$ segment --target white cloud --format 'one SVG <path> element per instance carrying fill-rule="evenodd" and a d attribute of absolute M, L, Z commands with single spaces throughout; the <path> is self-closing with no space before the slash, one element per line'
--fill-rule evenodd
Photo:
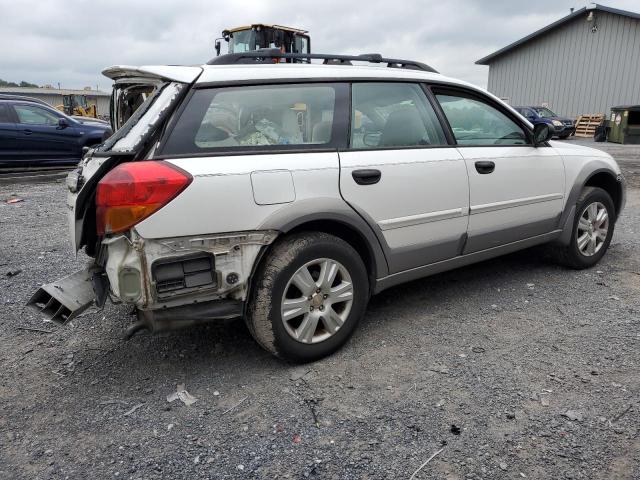
<path fill-rule="evenodd" d="M 223 28 L 258 22 L 284 24 L 308 29 L 312 37 L 312 50 L 318 52 L 343 53 L 361 53 L 378 52 L 388 56 L 421 60 L 447 75 L 461 78 L 480 85 L 486 85 L 487 67 L 473 65 L 476 60 L 569 13 L 569 6 L 579 8 L 585 5 L 566 1 L 542 0 L 535 1 L 423 0 L 398 1 L 378 0 L 303 2 L 291 0 L 273 0 L 268 2 L 253 0 L 235 2 L 215 0 L 153 1 L 99 0 L 0 0 L 0 52 L 1 78 L 12 81 L 24 80 L 40 84 L 60 84 L 64 87 L 100 86 L 107 89 L 109 81 L 99 73 L 104 67 L 115 64 L 202 64 L 214 55 L 213 42 Z M 621 0 L 610 6 L 638 11 L 637 0 Z"/>

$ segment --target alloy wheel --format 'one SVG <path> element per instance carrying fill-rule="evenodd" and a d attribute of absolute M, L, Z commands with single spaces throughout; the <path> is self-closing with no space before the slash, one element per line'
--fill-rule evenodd
<path fill-rule="evenodd" d="M 600 202 L 593 202 L 584 208 L 580 216 L 577 227 L 576 240 L 578 249 L 583 256 L 592 256 L 599 252 L 606 240 L 609 228 L 609 215 L 605 206 Z"/>
<path fill-rule="evenodd" d="M 348 270 L 340 263 L 334 260 L 326 258 L 320 258 L 308 262 L 297 270 L 288 282 L 285 288 L 281 304 L 281 317 L 287 333 L 294 339 L 302 343 L 308 344 L 319 343 L 333 336 L 342 326 L 349 316 L 353 302 L 353 284 Z"/>

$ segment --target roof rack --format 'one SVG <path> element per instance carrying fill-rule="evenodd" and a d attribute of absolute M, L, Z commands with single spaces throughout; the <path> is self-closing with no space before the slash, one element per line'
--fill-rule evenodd
<path fill-rule="evenodd" d="M 325 54 L 287 53 L 283 53 L 277 48 L 266 49 L 222 55 L 212 59 L 206 64 L 211 65 L 247 64 L 256 63 L 276 63 L 280 59 L 294 59 L 301 60 L 322 59 L 324 64 L 343 65 L 351 65 L 353 61 L 379 64 L 386 63 L 388 68 L 403 68 L 424 71 L 434 73 L 439 73 L 433 68 L 426 64 L 412 60 L 408 60 L 385 58 L 378 54 L 344 55 Z"/>

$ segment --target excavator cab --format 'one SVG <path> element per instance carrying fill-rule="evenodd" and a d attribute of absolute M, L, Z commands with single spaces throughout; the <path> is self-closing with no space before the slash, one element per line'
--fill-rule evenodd
<path fill-rule="evenodd" d="M 310 38 L 307 31 L 299 29 L 277 25 L 252 24 L 253 25 L 224 30 L 221 38 L 216 39 L 215 46 L 217 56 L 221 55 L 221 40 L 227 41 L 229 54 L 250 51 L 267 48 L 278 48 L 284 53 L 299 53 L 306 54 L 310 53 Z M 309 60 L 291 59 L 286 60 L 294 60 L 300 62 Z"/>
<path fill-rule="evenodd" d="M 58 109 L 71 116 L 80 116 L 97 118 L 97 110 L 96 105 L 89 105 L 86 95 L 69 94 L 63 96 L 63 104 L 56 107 Z"/>

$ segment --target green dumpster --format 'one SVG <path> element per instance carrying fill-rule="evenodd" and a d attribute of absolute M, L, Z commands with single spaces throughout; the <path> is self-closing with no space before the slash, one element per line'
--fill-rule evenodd
<path fill-rule="evenodd" d="M 607 141 L 611 142 L 625 144 L 640 144 L 640 105 L 634 105 L 632 106 L 624 106 L 612 107 L 608 125 L 610 128 Z"/>

